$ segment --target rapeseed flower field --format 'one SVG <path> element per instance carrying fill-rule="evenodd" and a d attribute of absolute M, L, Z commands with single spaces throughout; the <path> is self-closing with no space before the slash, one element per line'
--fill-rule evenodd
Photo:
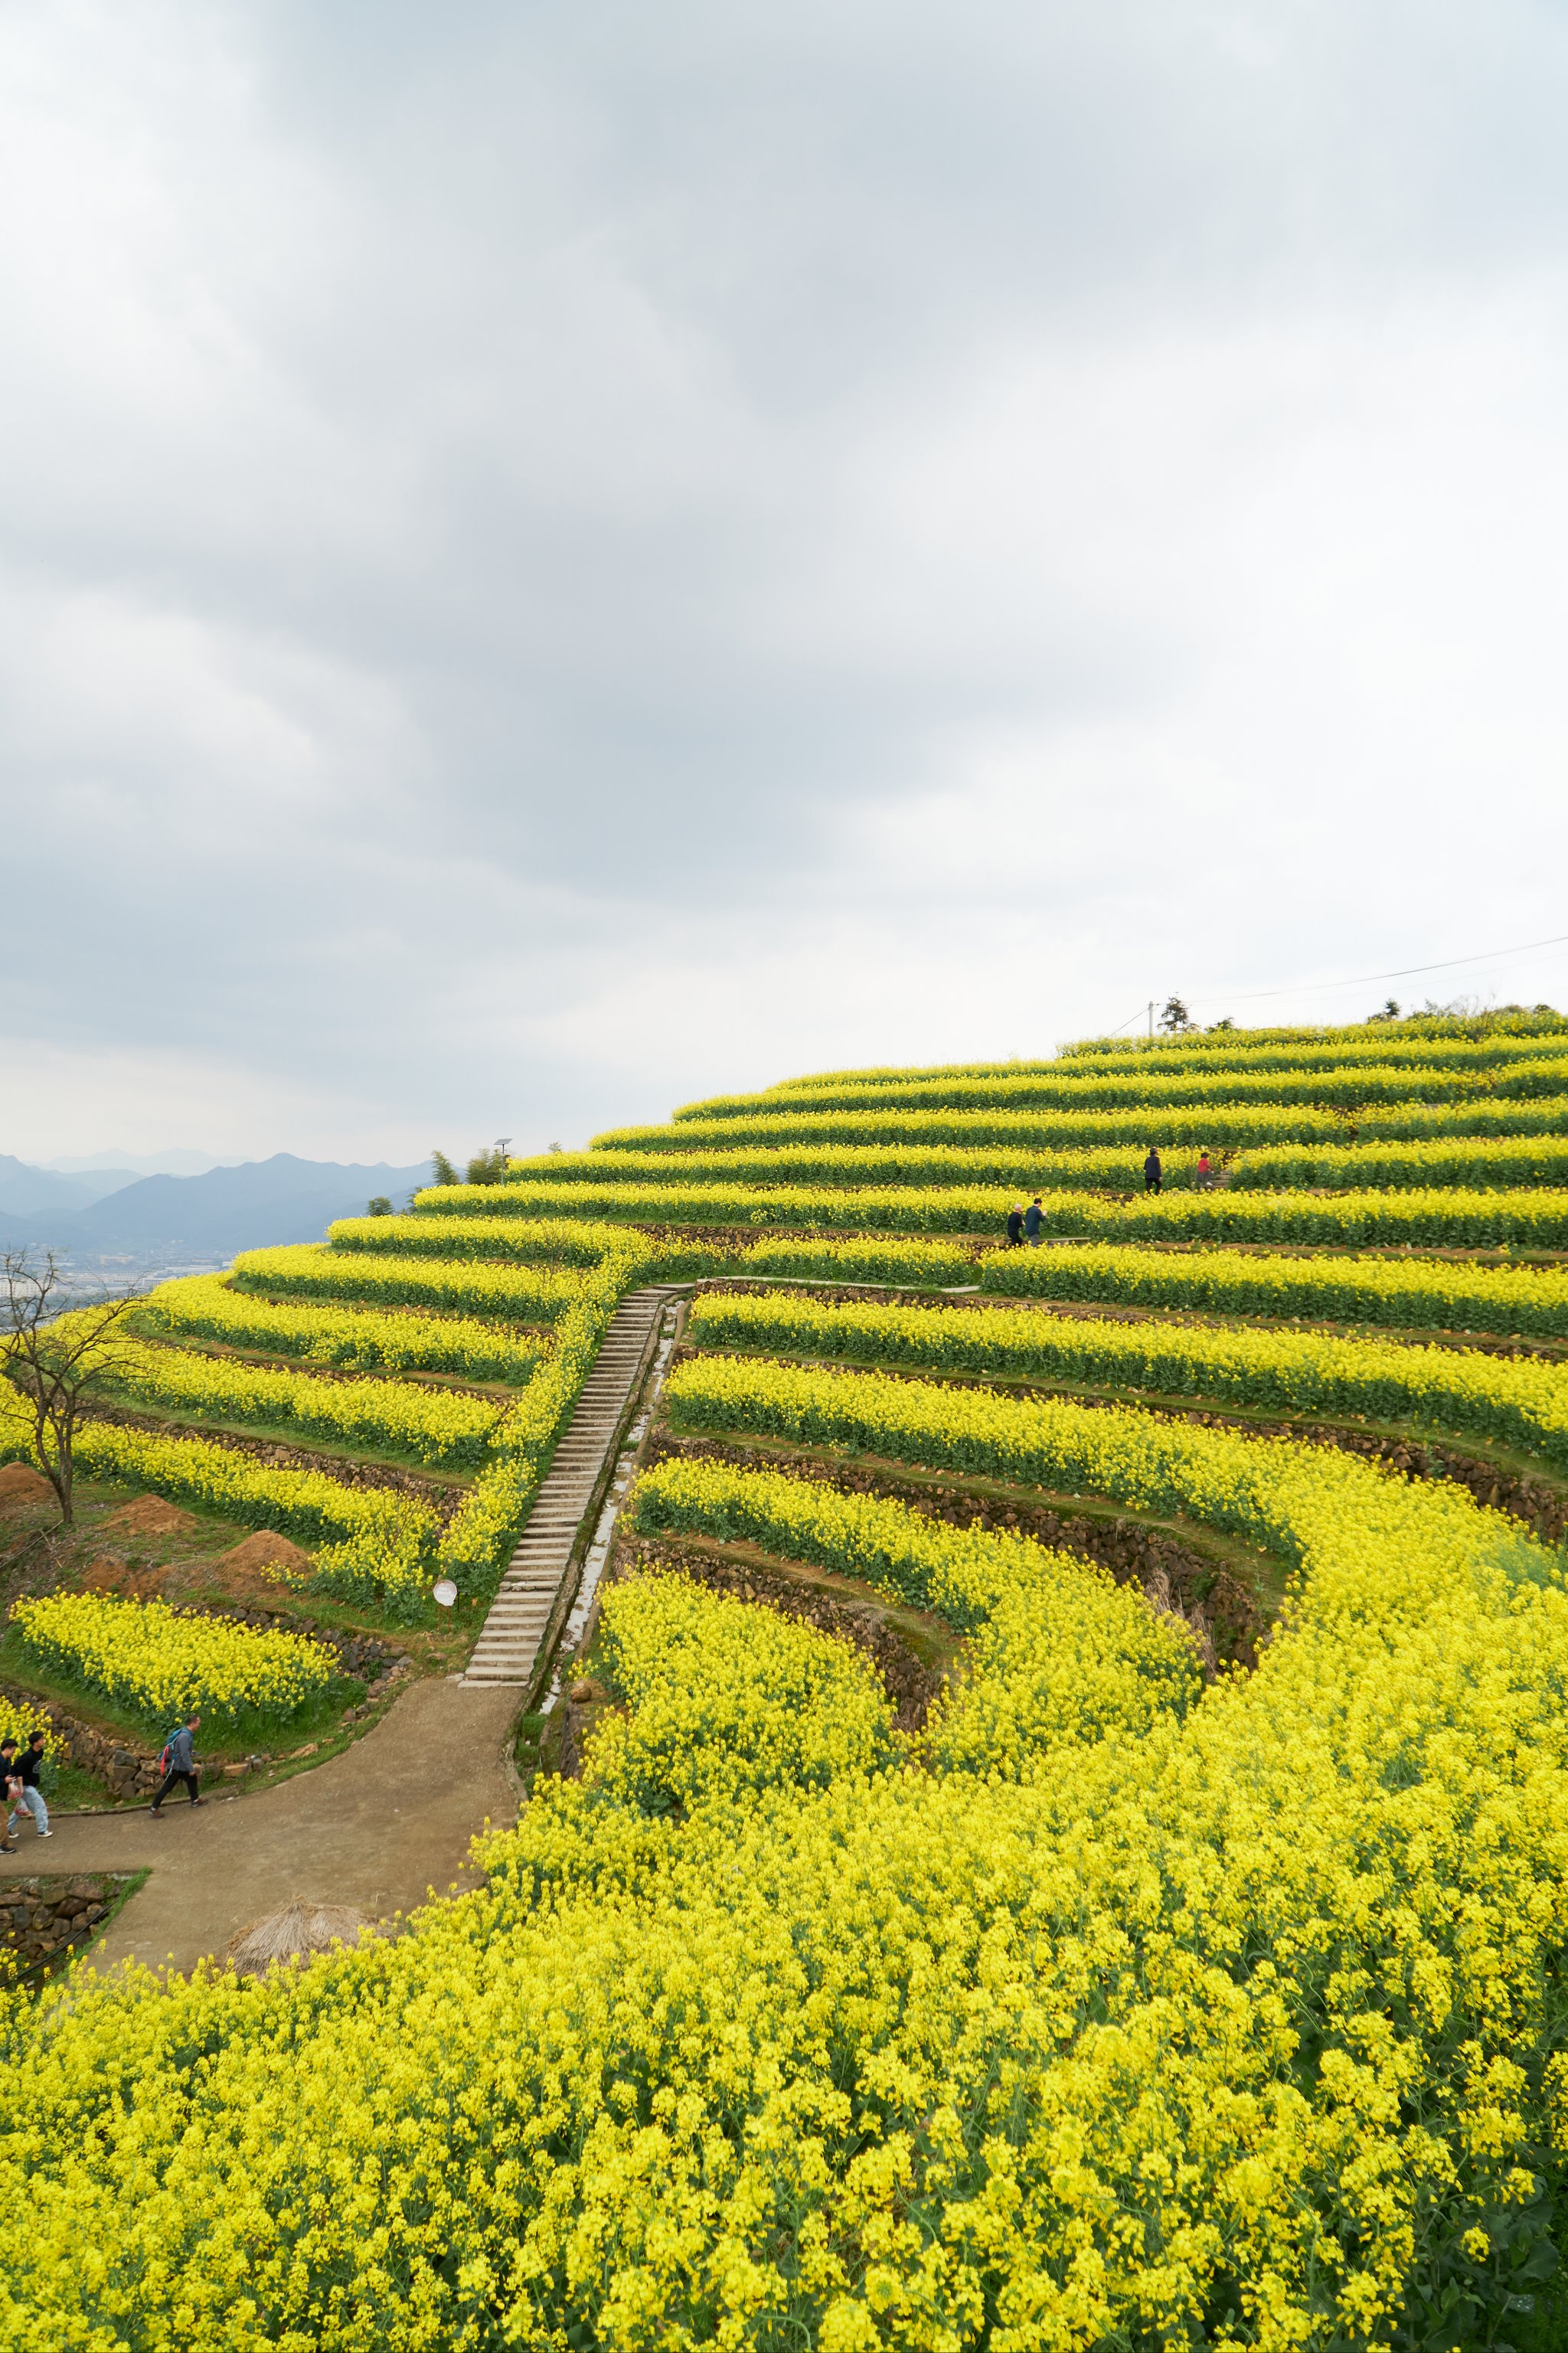
<path fill-rule="evenodd" d="M 132 2353 L 720 2347 L 921 2353 L 1457 2353 L 1568 2342 L 1558 2260 L 1568 2228 L 1568 1594 L 1563 1554 L 1508 1504 L 1522 1465 L 1538 1500 L 1567 1490 L 1568 1194 L 1558 1188 L 1568 1024 L 1542 1014 L 1090 1046 L 1035 1064 L 837 1073 L 727 1098 L 464 1187 L 155 1294 L 85 1445 L 111 1474 L 310 1534 L 317 1576 L 418 1610 L 438 1568 L 482 1596 L 505 1557 L 623 1292 L 658 1280 L 690 1293 L 607 1577 L 566 1680 L 584 1691 L 582 1740 L 483 1843 L 484 1885 L 426 1907 L 402 1935 L 259 1980 L 73 1978 L 5 2000 L 0 2175 L 20 2227 L 0 2277 L 0 2343 Z M 13 1614 L 20 1640 L 120 1691 L 151 1688 L 199 1622 L 102 1597 L 35 1596 Z M 214 1641 L 211 1702 L 317 1668 Z M 1198 1182 L 1195 1151 L 1231 1142 L 1270 1161 L 1276 1191 Z M 344 1480 L 363 1454 L 447 1480 L 446 1506 Z M 233 1441 L 283 1428 L 309 1437 L 321 1464 L 268 1470 Z M 1216 1594 L 1244 1587 L 1257 1636 L 1243 1658 L 1215 1648 Z M 939 1152 L 1008 1175 L 934 1186 Z M 1003 1230 L 1019 1192 L 1046 1213 L 1019 1247 Z M 1147 1148 L 1175 1163 L 1169 1194 L 1142 1188 Z M 1441 1440 L 1389 1463 L 1361 1438 Z"/>
<path fill-rule="evenodd" d="M 26 1654 L 47 1669 L 99 1692 L 158 1725 L 191 1710 L 221 1724 L 259 1715 L 287 1716 L 325 1692 L 337 1671 L 332 1654 L 320 1643 L 289 1632 L 261 1630 L 205 1617 L 178 1614 L 161 1603 L 85 1593 L 58 1593 L 16 1603 L 11 1616 Z"/>

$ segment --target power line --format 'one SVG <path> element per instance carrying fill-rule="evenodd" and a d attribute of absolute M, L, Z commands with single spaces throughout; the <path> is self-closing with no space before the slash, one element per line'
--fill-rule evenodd
<path fill-rule="evenodd" d="M 1302 983 L 1231 997 L 1229 1001 L 1246 1002 L 1321 989 L 1363 986 L 1391 978 L 1415 976 L 1431 972 L 1529 953 L 1536 949 L 1568 944 L 1568 934 L 1515 947 L 1448 960 L 1423 966 L 1405 968 L 1331 983 Z"/>

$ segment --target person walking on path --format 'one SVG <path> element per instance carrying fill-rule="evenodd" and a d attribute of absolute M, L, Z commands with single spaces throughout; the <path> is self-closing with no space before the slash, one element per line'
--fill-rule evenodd
<path fill-rule="evenodd" d="M 1144 1163 L 1143 1173 L 1146 1192 L 1156 1194 L 1162 1192 L 1163 1168 L 1157 1148 L 1151 1145 Z"/>
<path fill-rule="evenodd" d="M 200 1806 L 205 1802 L 199 1794 L 197 1776 L 194 1757 L 194 1736 L 200 1725 L 200 1716 L 193 1714 L 173 1733 L 164 1751 L 164 1778 L 153 1801 L 150 1810 L 152 1820 L 161 1819 L 161 1807 L 176 1782 L 183 1781 L 188 1788 L 192 1806 Z"/>
<path fill-rule="evenodd" d="M 1037 1195 L 1025 1213 L 1023 1222 L 1023 1232 L 1026 1240 L 1030 1247 L 1037 1248 L 1040 1244 L 1040 1231 L 1042 1221 L 1042 1197 Z"/>
<path fill-rule="evenodd" d="M 0 1802 L 4 1803 L 6 1817 L 5 1837 L 0 1842 L 0 1852 L 15 1853 L 17 1850 L 15 1839 L 16 1810 L 21 1801 L 22 1784 L 16 1760 L 16 1742 L 8 1736 L 0 1745 Z"/>
<path fill-rule="evenodd" d="M 1006 1244 L 1009 1248 L 1021 1246 L 1024 1229 L 1024 1205 L 1021 1201 L 1015 1204 L 1006 1219 Z"/>
<path fill-rule="evenodd" d="M 1209 1155 L 1205 1149 L 1200 1155 L 1196 1166 L 1195 1182 L 1198 1189 L 1211 1189 L 1214 1182 L 1214 1168 Z"/>
<path fill-rule="evenodd" d="M 20 1802 L 33 1817 L 37 1837 L 45 1838 L 54 1835 L 49 1828 L 47 1810 L 38 1779 L 45 1755 L 43 1736 L 35 1729 L 29 1739 L 28 1746 L 18 1756 L 14 1768 L 20 1786 Z M 15 1831 L 16 1817 L 13 1812 L 6 1822 L 8 1835 Z"/>

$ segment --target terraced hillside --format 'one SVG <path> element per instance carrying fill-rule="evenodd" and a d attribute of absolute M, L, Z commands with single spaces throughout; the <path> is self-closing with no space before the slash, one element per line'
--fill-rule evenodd
<path fill-rule="evenodd" d="M 1547 2348 L 1568 2330 L 1554 2276 L 1564 2221 L 1568 1451 L 1568 1025 L 1545 1015 L 1084 1049 L 1037 1065 L 845 1072 L 710 1103 L 374 1219 L 157 1294 L 92 1440 L 107 1470 L 199 1501 L 221 1473 L 226 1508 L 313 1535 L 317 1582 L 417 1616 L 437 1567 L 488 1601 L 616 1299 L 641 1283 L 682 1283 L 690 1296 L 609 1569 L 552 1724 L 560 1765 L 488 1852 L 488 1892 L 426 1910 L 402 1939 L 264 1987 L 89 1988 L 12 2017 L 5 2154 L 30 2222 L 0 2295 L 14 2336 L 100 2347 L 701 2345 L 940 2348 Z M 1006 1245 L 1007 1209 L 1039 1196 L 1038 1237 Z"/>

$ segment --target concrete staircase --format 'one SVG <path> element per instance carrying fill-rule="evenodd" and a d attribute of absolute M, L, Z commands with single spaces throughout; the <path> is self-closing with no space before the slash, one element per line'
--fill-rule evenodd
<path fill-rule="evenodd" d="M 603 1492 L 617 1440 L 655 1347 L 664 1310 L 682 1287 L 656 1284 L 630 1293 L 617 1306 L 590 1372 L 461 1679 L 467 1686 L 526 1685 L 531 1682 L 586 1517 Z"/>

